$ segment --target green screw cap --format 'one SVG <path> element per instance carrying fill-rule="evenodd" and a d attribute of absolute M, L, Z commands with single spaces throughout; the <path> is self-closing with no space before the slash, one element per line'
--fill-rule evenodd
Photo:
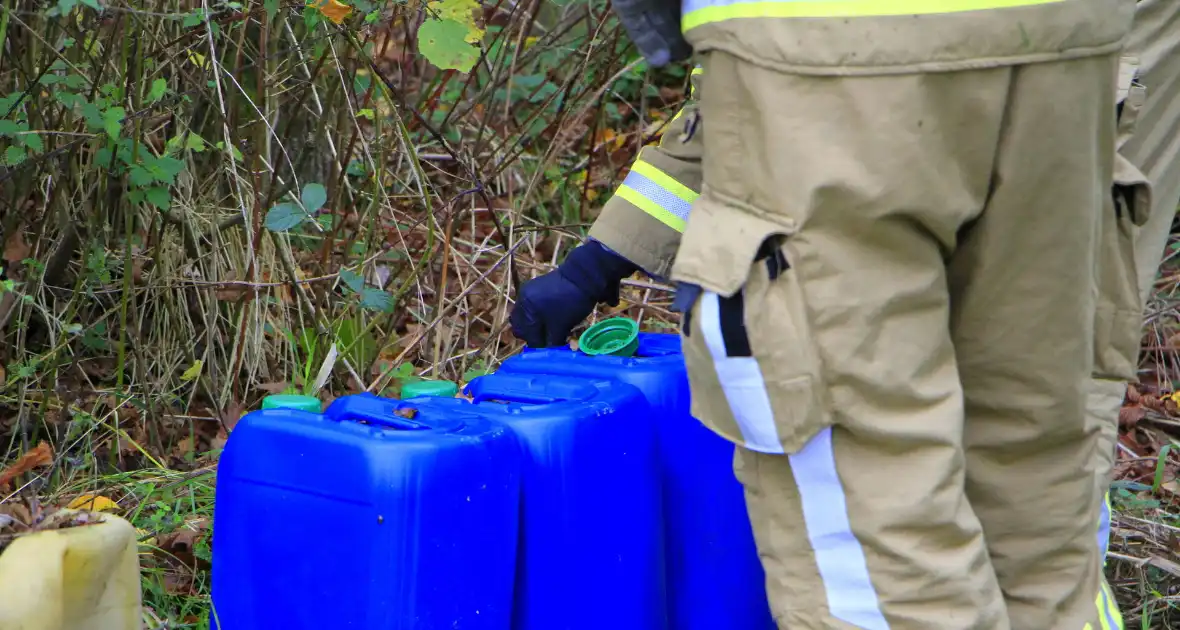
<path fill-rule="evenodd" d="M 401 388 L 400 393 L 400 398 L 405 399 L 422 396 L 443 397 L 454 397 L 458 392 L 458 385 L 454 382 L 442 380 L 425 380 L 405 383 Z"/>
<path fill-rule="evenodd" d="M 588 355 L 608 355 L 626 357 L 634 356 L 638 349 L 638 324 L 634 321 L 627 318 L 618 317 L 605 320 L 590 327 L 581 335 L 578 342 L 579 350 Z"/>
<path fill-rule="evenodd" d="M 280 394 L 265 397 L 262 402 L 262 409 L 290 408 L 318 414 L 322 412 L 322 404 L 320 400 L 312 396 L 288 394 Z"/>

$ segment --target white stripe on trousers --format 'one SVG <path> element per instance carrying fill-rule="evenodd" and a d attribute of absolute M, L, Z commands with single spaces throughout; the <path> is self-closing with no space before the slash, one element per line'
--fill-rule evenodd
<path fill-rule="evenodd" d="M 801 499 L 804 522 L 824 587 L 830 614 L 839 620 L 865 630 L 889 630 L 869 575 L 863 548 L 853 532 L 848 518 L 845 493 L 835 463 L 831 431 L 829 427 L 821 431 L 798 452 L 788 456 Z M 723 392 L 748 448 L 762 453 L 780 454 L 784 452 L 778 436 L 763 374 L 754 357 L 729 357 L 726 350 L 720 322 L 720 298 L 716 293 L 704 291 L 701 298 L 700 327 L 706 344 L 710 351 Z"/>

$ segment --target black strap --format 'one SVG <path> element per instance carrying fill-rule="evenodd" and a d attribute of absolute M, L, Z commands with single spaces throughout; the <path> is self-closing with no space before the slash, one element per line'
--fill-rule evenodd
<path fill-rule="evenodd" d="M 744 321 L 744 293 L 740 290 L 731 297 L 720 297 L 719 302 L 719 325 L 727 357 L 749 357 L 753 356 L 750 342 Z"/>
<path fill-rule="evenodd" d="M 777 279 L 782 273 L 790 268 L 790 264 L 782 250 L 778 237 L 772 236 L 762 242 L 754 258 L 755 262 L 765 261 L 767 267 L 769 278 L 773 280 Z"/>

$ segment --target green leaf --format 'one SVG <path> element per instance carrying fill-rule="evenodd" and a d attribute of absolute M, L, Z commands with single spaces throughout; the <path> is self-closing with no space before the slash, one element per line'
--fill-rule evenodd
<path fill-rule="evenodd" d="M 310 31 L 311 31 L 322 22 L 322 13 L 318 10 L 304 10 L 302 14 L 305 26 Z"/>
<path fill-rule="evenodd" d="M 304 221 L 307 217 L 305 213 L 295 205 L 290 203 L 280 203 L 271 208 L 268 212 L 265 219 L 264 224 L 267 229 L 276 232 L 285 232 L 295 227 Z"/>
<path fill-rule="evenodd" d="M 164 178 L 157 177 L 167 183 L 173 183 L 177 175 L 184 171 L 185 167 L 185 163 L 178 159 L 166 156 L 155 159 L 155 164 L 158 168 L 164 174 Z"/>
<path fill-rule="evenodd" d="M 364 280 L 362 276 L 350 270 L 345 269 L 340 271 L 340 278 L 350 290 L 357 293 L 361 292 L 364 286 Z"/>
<path fill-rule="evenodd" d="M 19 137 L 20 141 L 30 150 L 37 153 L 44 151 L 44 144 L 42 138 L 37 133 L 26 133 Z"/>
<path fill-rule="evenodd" d="M 363 74 L 357 73 L 354 78 L 354 91 L 358 94 L 363 94 L 372 86 L 372 77 L 368 74 Z"/>
<path fill-rule="evenodd" d="M 64 81 L 65 86 L 72 89 L 79 89 L 83 87 L 87 84 L 86 78 L 80 75 L 74 74 L 66 77 Z"/>
<path fill-rule="evenodd" d="M 128 173 L 129 179 L 132 184 L 137 187 L 145 187 L 155 183 L 155 178 L 148 170 L 141 166 L 136 165 L 131 167 Z"/>
<path fill-rule="evenodd" d="M 491 370 L 482 364 L 478 364 L 465 371 L 461 378 L 464 382 L 468 382 L 478 377 L 486 375 L 491 373 Z"/>
<path fill-rule="evenodd" d="M 0 97 L 0 117 L 5 117 L 21 97 L 24 92 L 15 92 L 4 97 Z"/>
<path fill-rule="evenodd" d="M 231 150 L 235 160 L 242 161 L 245 159 L 239 149 L 235 146 L 230 145 Z M 218 141 L 215 146 L 220 150 L 225 150 L 225 143 L 222 141 Z"/>
<path fill-rule="evenodd" d="M 195 152 L 203 152 L 206 147 L 206 143 L 202 137 L 194 133 L 190 133 L 185 144 L 186 148 Z"/>
<path fill-rule="evenodd" d="M 76 5 L 78 0 L 58 0 L 57 9 L 58 14 L 62 16 L 66 16 L 70 14 Z"/>
<path fill-rule="evenodd" d="M 168 89 L 167 81 L 161 77 L 154 80 L 148 95 L 148 103 L 154 103 L 160 100 L 167 93 Z"/>
<path fill-rule="evenodd" d="M 101 11 L 102 9 L 101 5 L 95 0 L 81 0 L 82 3 L 91 8 L 97 11 Z"/>
<path fill-rule="evenodd" d="M 479 57 L 480 50 L 468 43 L 465 38 L 469 32 L 469 28 L 464 24 L 451 20 L 439 20 L 427 19 L 420 28 L 418 35 L 420 53 L 431 63 L 440 69 L 448 69 L 466 73 L 473 67 Z"/>
<path fill-rule="evenodd" d="M 182 23 L 185 28 L 192 28 L 198 26 L 204 21 L 203 10 L 199 9 L 186 16 Z"/>
<path fill-rule="evenodd" d="M 316 183 L 309 183 L 304 186 L 301 195 L 301 200 L 308 212 L 315 212 L 321 209 L 326 202 L 327 198 L 326 190 L 323 185 Z"/>
<path fill-rule="evenodd" d="M 359 160 L 351 160 L 345 172 L 350 176 L 362 177 L 368 174 L 367 165 Z"/>
<path fill-rule="evenodd" d="M 96 104 L 87 102 L 81 105 L 81 113 L 86 120 L 90 129 L 95 130 L 104 128 L 104 118 L 103 113 Z"/>
<path fill-rule="evenodd" d="M 10 137 L 14 136 L 18 133 L 25 130 L 26 126 L 13 120 L 0 119 L 0 136 L 6 136 Z"/>
<path fill-rule="evenodd" d="M 391 294 L 382 290 L 370 287 L 365 287 L 360 291 L 361 299 L 361 307 L 367 310 L 390 312 L 393 308 L 393 298 Z"/>
<path fill-rule="evenodd" d="M 121 131 L 122 123 L 125 117 L 125 110 L 121 107 L 112 107 L 103 113 L 103 125 L 104 129 L 110 138 L 114 140 L 118 138 Z"/>
<path fill-rule="evenodd" d="M 26 158 L 26 152 L 24 148 L 15 146 L 10 146 L 5 151 L 5 162 L 10 166 L 15 166 L 23 162 Z"/>
<path fill-rule="evenodd" d="M 171 199 L 170 190 L 166 187 L 155 187 L 147 190 L 146 197 L 147 201 L 163 212 L 170 209 Z"/>
<path fill-rule="evenodd" d="M 280 6 L 279 0 L 264 0 L 263 4 L 269 21 L 273 22 Z"/>

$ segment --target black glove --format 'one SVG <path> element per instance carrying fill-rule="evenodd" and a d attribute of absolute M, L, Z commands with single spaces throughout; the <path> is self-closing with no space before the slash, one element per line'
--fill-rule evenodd
<path fill-rule="evenodd" d="M 633 274 L 639 268 L 624 258 L 608 250 L 596 241 L 589 241 L 573 250 L 556 270 L 526 282 L 518 290 L 516 302 L 509 319 L 513 333 L 530 347 L 539 348 L 565 345 L 572 329 L 588 317 L 598 303 L 618 304 L 621 280 Z"/>
<path fill-rule="evenodd" d="M 628 35 L 639 51 L 653 67 L 661 67 L 673 62 L 683 61 L 691 56 L 693 49 L 683 36 L 681 18 L 681 3 L 677 0 L 613 0 L 611 5 Z"/>

